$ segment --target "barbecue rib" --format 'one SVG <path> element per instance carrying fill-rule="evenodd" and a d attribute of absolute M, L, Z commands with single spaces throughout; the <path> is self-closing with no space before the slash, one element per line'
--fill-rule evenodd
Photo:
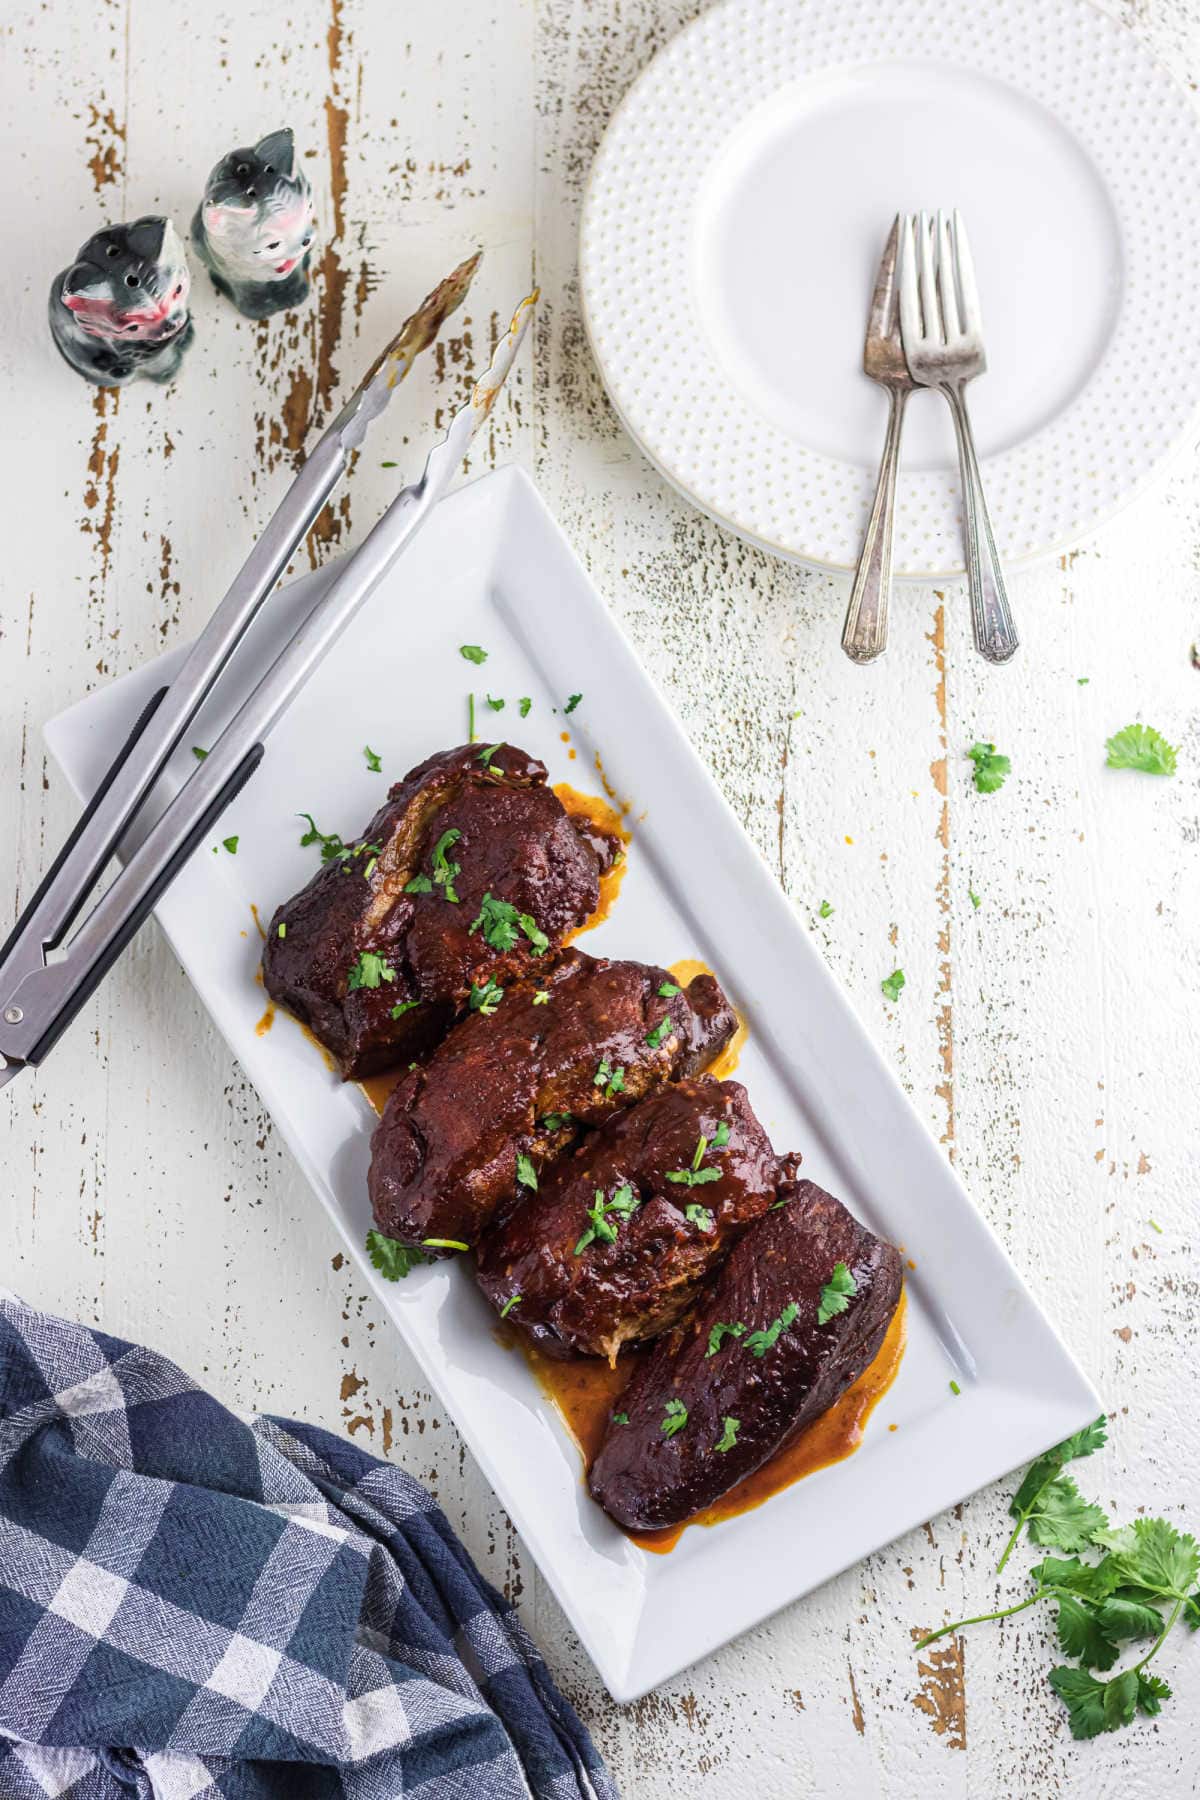
<path fill-rule="evenodd" d="M 712 1060 L 736 1029 L 736 1017 L 712 975 L 699 975 L 683 990 L 660 967 L 591 957 L 568 949 L 542 977 L 506 990 L 492 1011 L 487 1004 L 456 1025 L 423 1065 L 408 1072 L 390 1097 L 373 1139 L 368 1186 L 379 1231 L 408 1244 L 425 1245 L 432 1239 L 473 1246 L 495 1217 L 574 1144 L 578 1129 L 590 1129 L 661 1081 L 693 1073 Z"/>
<path fill-rule="evenodd" d="M 411 1058 L 433 1045 L 468 1004 L 472 989 L 510 982 L 534 971 L 597 908 L 600 873 L 612 863 L 621 846 L 598 827 L 571 819 L 546 781 L 545 765 L 511 745 L 466 745 L 431 756 L 396 784 L 360 839 L 326 846 L 327 861 L 304 889 L 276 910 L 262 955 L 267 993 L 295 1013 L 336 1058 L 345 1079 L 359 1077 Z"/>
<path fill-rule="evenodd" d="M 615 1358 L 624 1344 L 652 1338 L 670 1326 L 690 1304 L 700 1283 L 723 1261 L 741 1233 L 775 1201 L 780 1166 L 740 1084 L 701 1077 L 659 1087 L 600 1127 L 558 1164 L 501 1228 L 485 1234 L 479 1247 L 477 1277 L 490 1302 L 545 1352 L 558 1356 L 580 1354 Z"/>
<path fill-rule="evenodd" d="M 589 1475 L 590 1493 L 615 1520 L 631 1529 L 654 1530 L 675 1526 L 710 1504 L 767 1460 L 838 1398 L 873 1361 L 901 1296 L 902 1274 L 900 1253 L 861 1226 L 838 1201 L 808 1180 L 780 1187 L 781 1207 L 747 1230 L 693 1314 L 655 1345 L 618 1399 L 619 1419 L 610 1423 Z M 839 1262 L 847 1265 L 856 1287 L 844 1311 L 818 1324 L 821 1293 Z"/>

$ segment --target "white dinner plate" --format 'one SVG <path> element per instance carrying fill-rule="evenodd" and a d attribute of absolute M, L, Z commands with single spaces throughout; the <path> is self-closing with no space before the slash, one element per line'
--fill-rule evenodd
<path fill-rule="evenodd" d="M 356 1260 L 489 1478 L 617 1700 L 631 1700 L 882 1544 L 1095 1418 L 1100 1406 L 871 1042 L 816 948 L 630 650 L 527 478 L 506 469 L 449 497 L 336 645 L 270 738 L 263 764 L 213 834 L 239 836 L 237 855 L 200 848 L 156 910 L 179 957 Z M 285 1014 L 261 1037 L 254 1030 L 264 1008 L 250 905 L 264 918 L 318 867 L 316 848 L 301 849 L 299 809 L 346 837 L 359 831 L 385 794 L 385 779 L 365 769 L 363 743 L 381 753 L 386 780 L 466 736 L 466 692 L 472 681 L 509 704 L 486 722 L 547 762 L 553 779 L 596 787 L 595 756 L 635 822 L 624 887 L 609 919 L 583 940 L 587 949 L 665 963 L 696 955 L 716 970 L 751 1029 L 738 1072 L 777 1148 L 802 1150 L 805 1171 L 911 1256 L 906 1357 L 858 1452 L 730 1522 L 689 1529 L 667 1556 L 637 1549 L 586 1496 L 577 1450 L 517 1351 L 504 1349 L 468 1269 L 445 1262 L 388 1285 L 368 1265 L 366 1169 L 373 1116 L 359 1088 L 337 1081 L 312 1043 Z M 90 793 L 136 713 L 184 656 L 180 649 L 90 696 L 47 727 L 48 745 L 80 796 Z M 332 566 L 281 591 L 261 618 L 186 740 L 206 746 L 246 692 L 248 664 L 259 668 L 332 576 Z M 163 777 L 169 793 L 194 766 L 186 746 Z M 464 641 L 488 650 L 486 669 L 473 670 L 458 653 Z M 706 844 L 703 882 L 694 880 L 696 842 Z M 534 698 L 527 719 L 512 716 L 519 695 Z M 567 719 L 562 704 L 580 687 L 584 698 Z"/>
<path fill-rule="evenodd" d="M 1190 98 L 1128 29 L 1082 0 L 727 0 L 680 33 L 642 74 L 611 121 L 592 168 L 581 228 L 580 268 L 586 325 L 608 392 L 631 435 L 673 485 L 722 524 L 781 555 L 843 570 L 856 564 L 882 449 L 887 399 L 861 372 L 862 340 L 877 261 L 896 211 L 960 207 L 970 230 L 982 299 L 990 371 L 969 390 L 997 542 L 1009 562 L 1064 547 L 1125 502 L 1184 437 L 1200 406 L 1195 320 L 1200 281 L 1200 123 Z M 908 408 L 894 548 L 898 574 L 939 576 L 961 570 L 960 503 L 951 420 L 940 395 L 921 393 Z"/>

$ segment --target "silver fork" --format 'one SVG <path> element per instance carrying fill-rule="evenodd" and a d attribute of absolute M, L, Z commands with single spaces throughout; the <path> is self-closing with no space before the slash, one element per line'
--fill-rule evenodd
<path fill-rule="evenodd" d="M 975 647 L 986 660 L 998 664 L 1010 660 L 1020 643 L 1007 599 L 1004 580 L 984 497 L 980 470 L 966 404 L 965 385 L 986 369 L 979 302 L 965 226 L 957 209 L 949 220 L 946 213 L 909 215 L 903 225 L 900 258 L 900 320 L 904 351 L 911 374 L 919 385 L 939 389 L 948 399 L 955 427 L 963 493 L 966 564 Z"/>
<path fill-rule="evenodd" d="M 906 402 L 915 385 L 902 350 L 896 275 L 901 218 L 897 215 L 879 264 L 864 344 L 863 363 L 864 373 L 886 389 L 889 396 L 889 419 L 877 486 L 844 623 L 842 645 L 847 655 L 859 664 L 871 661 L 886 648 L 892 563 L 894 505 L 902 425 Z"/>

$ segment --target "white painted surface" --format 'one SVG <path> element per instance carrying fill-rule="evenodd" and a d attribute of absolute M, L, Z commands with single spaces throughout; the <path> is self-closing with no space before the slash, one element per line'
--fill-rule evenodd
<path fill-rule="evenodd" d="M 426 15 L 369 1 L 212 9 L 204 36 L 181 0 L 144 8 L 121 0 L 100 9 L 11 6 L 0 23 L 7 228 L 0 297 L 7 570 L 0 597 L 0 827 L 11 916 L 70 823 L 72 806 L 41 752 L 40 723 L 92 686 L 193 634 L 286 484 L 294 450 L 418 296 L 476 240 L 490 252 L 480 301 L 411 391 L 356 475 L 327 546 L 353 545 L 384 502 L 428 409 L 453 393 L 535 265 L 545 295 L 532 380 L 527 367 L 480 460 L 526 465 L 924 1114 L 1113 1411 L 1113 1442 L 1083 1483 L 1114 1511 L 1200 1512 L 1200 1428 L 1188 1400 L 1195 1371 L 1195 1082 L 1200 1012 L 1200 678 L 1187 653 L 1200 628 L 1195 573 L 1200 536 L 1195 454 L 1079 555 L 1013 581 L 1025 642 L 1019 665 L 996 675 L 972 656 L 962 594 L 919 587 L 900 596 L 885 664 L 854 670 L 837 648 L 845 584 L 778 564 L 722 534 L 666 490 L 614 423 L 582 341 L 574 267 L 578 201 L 598 132 L 639 68 L 692 12 L 686 5 L 479 1 Z M 955 1663 L 922 1678 L 910 1632 L 993 1601 L 1007 1489 L 991 1490 L 878 1555 L 633 1709 L 613 1707 L 493 1498 L 361 1286 L 187 984 L 151 927 L 38 1075 L 0 1097 L 3 1277 L 29 1300 L 157 1344 L 235 1405 L 306 1414 L 391 1454 L 430 1483 L 489 1576 L 508 1587 L 630 1796 L 794 1796 L 1169 1795 L 1192 1791 L 1200 1651 L 1180 1634 L 1162 1663 L 1177 1692 L 1159 1720 L 1077 1747 L 1042 1677 L 1054 1657 L 1036 1617 L 965 1636 L 965 1752 L 954 1700 Z M 52 353 L 42 314 L 49 280 L 98 221 L 163 207 L 185 222 L 207 169 L 225 147 L 287 120 L 307 147 L 325 240 L 324 307 L 260 331 L 196 283 L 197 343 L 174 390 L 135 387 L 101 409 Z M 1193 0 L 1154 0 L 1118 15 L 1190 82 L 1200 67 L 1200 15 Z M 1103 738 L 1137 716 L 1181 744 L 1180 773 L 1168 783 L 1103 770 Z M 998 796 L 975 795 L 962 754 L 977 735 L 1010 752 L 1015 774 Z M 900 1006 L 885 1007 L 877 983 L 898 961 L 909 978 Z M 345 188 L 333 205 L 329 149 L 345 130 Z"/>

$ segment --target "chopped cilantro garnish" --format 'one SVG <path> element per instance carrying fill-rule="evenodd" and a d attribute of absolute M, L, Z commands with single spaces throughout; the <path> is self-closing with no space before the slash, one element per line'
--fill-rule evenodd
<path fill-rule="evenodd" d="M 897 1002 L 906 983 L 906 979 L 903 971 L 898 968 L 881 981 L 881 989 L 885 997 L 890 1001 Z"/>
<path fill-rule="evenodd" d="M 420 1005 L 420 1001 L 411 999 L 399 1003 L 391 1008 L 390 1015 L 391 1019 L 398 1019 L 408 1011 L 416 1008 Z"/>
<path fill-rule="evenodd" d="M 432 1248 L 442 1248 L 462 1252 L 466 1252 L 470 1247 L 465 1241 L 448 1239 L 436 1237 L 422 1239 L 422 1245 Z"/>
<path fill-rule="evenodd" d="M 223 846 L 229 854 L 236 854 L 238 849 L 239 837 L 235 834 L 222 840 Z"/>
<path fill-rule="evenodd" d="M 723 1435 L 714 1448 L 719 1452 L 727 1452 L 735 1446 L 740 1421 L 736 1417 L 725 1416 L 723 1420 Z"/>
<path fill-rule="evenodd" d="M 961 1396 L 962 1389 L 955 1379 L 951 1379 L 949 1382 L 950 1391 L 957 1397 Z"/>
<path fill-rule="evenodd" d="M 209 753 L 207 749 L 197 746 L 192 746 L 192 754 L 198 761 L 202 761 L 206 759 Z"/>
<path fill-rule="evenodd" d="M 314 843 L 320 843 L 322 862 L 328 862 L 343 855 L 345 845 L 339 834 L 334 833 L 326 834 L 321 832 L 310 813 L 302 812 L 296 815 L 307 820 L 309 828 L 300 840 L 300 847 L 306 847 Z"/>
<path fill-rule="evenodd" d="M 681 989 L 678 985 L 671 981 L 665 981 L 657 988 L 657 993 L 660 997 L 667 998 L 673 997 L 681 993 Z"/>
<path fill-rule="evenodd" d="M 522 718 L 528 716 L 532 706 L 532 701 L 531 697 L 526 696 L 520 698 L 518 702 L 519 713 Z"/>
<path fill-rule="evenodd" d="M 404 892 L 410 894 L 423 894 L 432 892 L 433 886 L 431 878 L 423 874 L 417 874 L 405 885 Z"/>
<path fill-rule="evenodd" d="M 751 1333 L 747 1336 L 745 1345 L 756 1358 L 760 1358 L 774 1346 L 782 1332 L 792 1324 L 799 1315 L 798 1303 L 789 1302 L 775 1319 L 765 1328 Z"/>
<path fill-rule="evenodd" d="M 575 693 L 569 697 L 564 707 L 564 714 L 570 714 L 579 705 L 583 697 L 581 693 Z"/>
<path fill-rule="evenodd" d="M 590 1223 L 574 1247 L 574 1255 L 579 1256 L 595 1239 L 612 1244 L 617 1240 L 617 1227 L 607 1215 L 614 1212 L 620 1218 L 628 1218 L 641 1204 L 630 1185 L 624 1184 L 616 1190 L 611 1199 L 606 1200 L 602 1189 L 596 1189 L 593 1204 L 585 1213 Z"/>
<path fill-rule="evenodd" d="M 504 709 L 506 703 L 504 698 L 495 699 L 489 694 L 485 696 L 487 707 L 494 712 L 498 712 Z"/>
<path fill-rule="evenodd" d="M 1125 769 L 1160 775 L 1172 775 L 1176 771 L 1177 751 L 1157 730 L 1140 723 L 1135 723 L 1124 728 L 1106 740 L 1106 766 L 1116 769 Z"/>
<path fill-rule="evenodd" d="M 538 1189 L 538 1179 L 536 1170 L 528 1155 L 519 1151 L 516 1156 L 516 1179 L 517 1183 L 534 1191 Z"/>
<path fill-rule="evenodd" d="M 376 989 L 384 982 L 390 982 L 396 979 L 395 971 L 382 954 L 363 950 L 349 971 L 347 981 L 348 990 L 366 989 Z"/>
<path fill-rule="evenodd" d="M 542 1128 L 550 1132 L 556 1132 L 564 1126 L 573 1122 L 573 1115 L 569 1112 L 559 1112 L 545 1114 L 541 1120 Z"/>
<path fill-rule="evenodd" d="M 685 1209 L 685 1218 L 705 1233 L 711 1233 L 715 1228 L 715 1218 L 713 1213 L 707 1208 L 697 1203 L 689 1203 Z"/>
<path fill-rule="evenodd" d="M 706 1353 L 706 1359 L 717 1354 L 726 1336 L 739 1339 L 746 1333 L 747 1327 L 743 1322 L 718 1322 L 710 1328 Z"/>
<path fill-rule="evenodd" d="M 688 1419 L 688 1410 L 681 1400 L 674 1398 L 666 1402 L 664 1416 L 660 1428 L 668 1438 L 672 1437 L 684 1428 Z"/>
<path fill-rule="evenodd" d="M 477 645 L 465 645 L 460 646 L 460 654 L 463 658 L 476 665 L 482 665 L 487 659 L 488 653 Z"/>
<path fill-rule="evenodd" d="M 711 1148 L 718 1149 L 726 1147 L 730 1140 L 730 1127 L 727 1121 L 722 1120 L 718 1124 L 711 1142 Z"/>
<path fill-rule="evenodd" d="M 615 1424 L 627 1425 L 629 1422 L 629 1417 L 627 1413 L 623 1412 L 613 1412 L 611 1421 Z"/>
<path fill-rule="evenodd" d="M 503 742 L 484 747 L 478 754 L 477 760 L 490 769 L 492 759 L 504 746 Z"/>
<path fill-rule="evenodd" d="M 618 1093 L 624 1091 L 624 1081 L 625 1071 L 624 1066 L 619 1065 L 614 1068 L 606 1059 L 601 1059 L 593 1079 L 593 1086 L 604 1088 L 605 1098 L 612 1098 Z"/>
<path fill-rule="evenodd" d="M 469 1010 L 479 1012 L 486 1017 L 491 1016 L 496 1011 L 504 996 L 504 989 L 489 976 L 487 980 L 482 986 L 472 983 L 469 1000 Z"/>
<path fill-rule="evenodd" d="M 835 909 L 828 899 L 823 899 L 818 908 L 818 914 L 823 919 L 827 919 L 831 916 Z"/>
<path fill-rule="evenodd" d="M 1002 786 L 1011 769 L 1010 759 L 1005 755 L 996 752 L 994 744 L 978 741 L 965 753 L 974 764 L 973 778 L 976 790 L 982 793 L 993 793 Z"/>
<path fill-rule="evenodd" d="M 277 935 L 280 940 L 285 939 L 287 930 L 286 922 L 280 922 L 280 923 L 277 929 Z"/>
<path fill-rule="evenodd" d="M 645 1035 L 645 1042 L 652 1048 L 658 1048 L 667 1036 L 673 1032 L 674 1024 L 669 1012 Z"/>
<path fill-rule="evenodd" d="M 550 994 L 548 990 L 541 989 L 534 992 L 532 999 L 532 1005 L 541 1005 L 548 1004 L 550 999 Z"/>
<path fill-rule="evenodd" d="M 974 909 L 978 910 L 981 905 L 981 897 L 976 893 L 974 889 L 969 887 L 968 892 L 971 903 Z"/>
<path fill-rule="evenodd" d="M 468 929 L 471 934 L 481 928 L 485 942 L 491 948 L 503 953 L 512 949 L 517 940 L 518 932 L 518 910 L 507 901 L 497 899 L 488 891 L 482 898 L 480 912 Z"/>
<path fill-rule="evenodd" d="M 366 761 L 366 765 L 369 772 L 382 772 L 381 757 L 368 746 L 364 746 L 363 753 Z"/>
<path fill-rule="evenodd" d="M 667 1171 L 666 1176 L 667 1181 L 688 1186 L 702 1185 L 721 1179 L 721 1170 L 711 1166 L 704 1168 L 700 1166 L 708 1144 L 707 1138 L 702 1135 L 698 1142 L 690 1168 L 681 1170 Z M 690 1218 L 692 1209 L 688 1208 L 688 1215 Z"/>
<path fill-rule="evenodd" d="M 473 744 L 476 740 L 475 699 L 473 692 L 468 694 L 468 714 L 469 742 Z"/>
<path fill-rule="evenodd" d="M 845 1262 L 839 1260 L 835 1265 L 828 1281 L 821 1290 L 817 1320 L 818 1325 L 822 1326 L 828 1323 L 833 1317 L 846 1311 L 851 1297 L 857 1293 L 857 1284 L 855 1278 Z"/>
<path fill-rule="evenodd" d="M 398 1242 L 373 1229 L 366 1235 L 365 1246 L 372 1264 L 386 1279 L 395 1281 L 406 1277 L 412 1268 L 431 1261 L 420 1249 Z"/>
<path fill-rule="evenodd" d="M 520 1293 L 515 1293 L 507 1300 L 501 1309 L 499 1315 L 501 1319 L 505 1318 L 514 1307 L 520 1304 L 521 1298 Z"/>
<path fill-rule="evenodd" d="M 432 855 L 433 878 L 434 884 L 442 886 L 447 900 L 456 904 L 460 901 L 453 887 L 454 880 L 461 871 L 461 864 L 447 860 L 446 851 L 462 837 L 459 830 L 451 828 L 443 833 L 434 848 Z"/>

